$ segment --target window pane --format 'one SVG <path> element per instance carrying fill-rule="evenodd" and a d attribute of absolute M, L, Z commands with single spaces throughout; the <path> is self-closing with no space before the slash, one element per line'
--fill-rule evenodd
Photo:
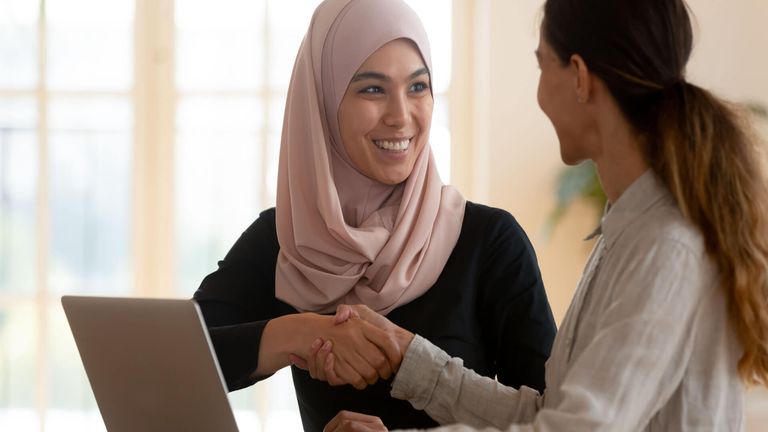
<path fill-rule="evenodd" d="M 202 90 L 258 90 L 263 81 L 263 48 L 264 24 L 263 1 L 245 0 L 230 0 L 213 2 L 197 0 L 177 0 L 176 5 L 176 32 L 177 65 L 176 72 L 177 86 L 181 91 Z"/>
<path fill-rule="evenodd" d="M 87 431 L 104 431 L 105 427 L 100 415 L 74 340 L 61 305 L 58 301 L 50 304 L 48 311 L 48 339 L 50 343 L 49 367 L 51 380 L 50 385 L 50 402 L 49 409 L 46 415 L 46 431 L 52 432 Z"/>
<path fill-rule="evenodd" d="M 50 103 L 50 203 L 51 219 L 50 282 L 51 290 L 57 294 L 74 292 L 124 294 L 130 291 L 132 262 L 130 253 L 131 225 L 131 194 L 132 142 L 130 101 L 117 98 L 81 99 L 69 98 L 56 98 Z"/>
<path fill-rule="evenodd" d="M 47 67 L 48 78 L 50 87 L 55 90 L 95 90 L 128 91 L 133 82 L 133 0 L 47 0 L 46 7 L 48 60 Z"/>
<path fill-rule="evenodd" d="M 0 307 L 0 390 L 0 428 L 7 431 L 30 430 L 38 425 L 35 408 L 37 375 L 36 371 L 37 361 L 37 339 L 38 329 L 37 312 L 33 303 L 25 302 Z"/>
<path fill-rule="evenodd" d="M 269 0 L 269 22 L 270 44 L 269 67 L 269 84 L 271 89 L 287 90 L 296 56 L 302 40 L 308 28 L 314 10 L 321 1 L 315 0 L 296 0 L 292 1 L 276 0 Z"/>
<path fill-rule="evenodd" d="M 234 412 L 238 426 L 241 431 L 260 431 L 268 432 L 299 431 L 303 429 L 294 390 L 290 368 L 283 368 L 267 380 L 258 383 L 248 388 L 229 393 L 229 400 Z M 262 416 L 256 413 L 265 413 Z"/>
<path fill-rule="evenodd" d="M 269 414 L 266 420 L 265 431 L 268 432 L 293 431 L 302 430 L 301 420 L 298 409 L 298 405 L 295 394 L 290 368 L 284 368 L 270 378 L 268 387 L 262 389 L 264 395 L 269 402 Z"/>
<path fill-rule="evenodd" d="M 280 148 L 286 98 L 284 94 L 280 96 L 273 95 L 270 101 L 270 123 L 268 129 L 267 154 L 268 161 L 266 177 L 266 196 L 263 204 L 265 208 L 274 206 L 276 201 L 277 179 Z"/>
<path fill-rule="evenodd" d="M 34 128 L 36 113 L 34 100 L 30 98 L 0 99 L 0 293 L 34 293 L 36 278 L 35 268 L 36 256 L 36 234 L 37 208 L 36 203 L 38 163 L 37 136 Z"/>
<path fill-rule="evenodd" d="M 38 44 L 37 24 L 39 5 L 37 1 L 27 0 L 0 0 L 0 71 L 0 88 L 33 88 L 37 82 L 38 72 L 37 52 Z"/>
<path fill-rule="evenodd" d="M 178 292 L 182 295 L 191 295 L 205 275 L 215 269 L 217 261 L 221 259 L 234 242 L 258 215 L 261 201 L 262 163 L 262 132 L 264 111 L 259 100 L 255 98 L 234 98 L 190 97 L 181 99 L 179 106 L 176 158 L 177 226 L 178 273 Z"/>

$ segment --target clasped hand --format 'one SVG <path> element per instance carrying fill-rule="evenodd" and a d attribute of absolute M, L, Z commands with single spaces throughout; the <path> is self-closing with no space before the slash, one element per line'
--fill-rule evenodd
<path fill-rule="evenodd" d="M 335 326 L 329 330 L 326 338 L 318 338 L 313 342 L 305 359 L 295 355 L 290 355 L 291 363 L 309 372 L 312 378 L 325 381 L 334 386 L 349 384 L 360 390 L 377 382 L 379 378 L 389 379 L 398 369 L 405 351 L 413 338 L 413 334 L 393 324 L 386 318 L 363 305 L 340 305 L 337 309 L 334 319 Z"/>

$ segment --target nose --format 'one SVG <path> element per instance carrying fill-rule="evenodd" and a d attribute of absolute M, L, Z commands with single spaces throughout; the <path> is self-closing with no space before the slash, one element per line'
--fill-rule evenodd
<path fill-rule="evenodd" d="M 398 128 L 406 125 L 408 120 L 409 107 L 409 103 L 407 95 L 401 94 L 393 94 L 388 98 L 385 113 L 383 117 L 383 121 L 386 126 Z"/>

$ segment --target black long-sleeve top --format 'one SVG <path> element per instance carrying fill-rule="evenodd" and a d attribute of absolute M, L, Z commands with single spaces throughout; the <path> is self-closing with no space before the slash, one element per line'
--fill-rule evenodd
<path fill-rule="evenodd" d="M 549 355 L 556 330 L 533 249 L 523 230 L 507 211 L 467 202 L 462 228 L 458 241 L 436 283 L 422 296 L 391 311 L 386 317 L 397 325 L 428 339 L 451 355 L 462 358 L 466 367 L 513 387 L 524 385 L 543 391 L 544 387 L 544 365 Z M 193 297 L 201 307 L 225 380 L 231 391 L 252 385 L 257 380 L 251 377 L 257 366 L 261 335 L 269 319 L 298 312 L 292 307 L 275 298 L 275 270 L 279 248 L 274 208 L 265 211 L 240 237 L 216 270 L 205 278 Z M 438 426 L 426 413 L 416 410 L 407 402 L 389 397 L 390 383 L 382 380 L 362 391 L 346 386 L 333 387 L 313 379 L 304 371 L 292 366 L 292 374 L 303 424 L 305 431 L 321 431 L 327 422 L 341 410 L 350 410 L 379 416 L 388 428 L 424 428 Z"/>

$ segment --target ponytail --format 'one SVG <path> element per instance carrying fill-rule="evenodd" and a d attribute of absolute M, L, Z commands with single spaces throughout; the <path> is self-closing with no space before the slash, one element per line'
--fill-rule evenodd
<path fill-rule="evenodd" d="M 747 126 L 746 115 L 719 100 L 709 92 L 694 85 L 681 81 L 668 90 L 657 112 L 656 133 L 648 139 L 646 159 L 671 192 L 684 216 L 698 227 L 704 237 L 707 251 L 719 268 L 722 286 L 728 299 L 729 313 L 744 348 L 738 368 L 744 383 L 768 386 L 768 187 L 764 173 L 765 156 L 757 145 L 759 141 Z"/>

